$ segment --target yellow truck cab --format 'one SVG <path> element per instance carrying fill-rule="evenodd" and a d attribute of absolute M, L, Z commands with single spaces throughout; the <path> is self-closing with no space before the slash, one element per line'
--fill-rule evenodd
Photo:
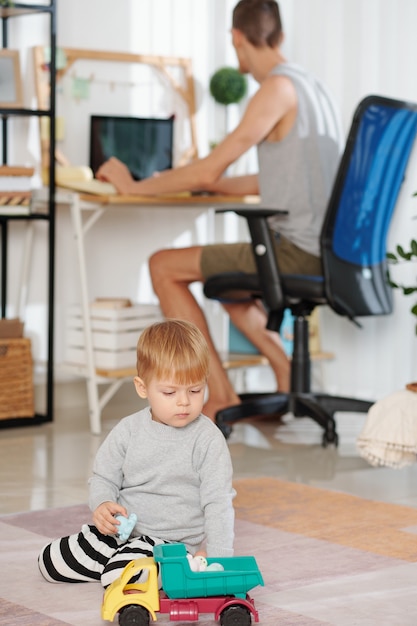
<path fill-rule="evenodd" d="M 131 602 L 138 606 L 141 606 L 152 615 L 153 620 L 156 621 L 156 613 L 160 608 L 156 563 L 152 557 L 146 557 L 129 562 L 123 571 L 121 576 L 112 583 L 105 591 L 102 607 L 102 620 L 113 621 L 116 615 L 127 603 L 127 596 L 131 596 Z M 144 582 L 129 583 L 129 579 L 138 574 L 141 570 L 147 570 L 148 574 L 148 579 Z"/>

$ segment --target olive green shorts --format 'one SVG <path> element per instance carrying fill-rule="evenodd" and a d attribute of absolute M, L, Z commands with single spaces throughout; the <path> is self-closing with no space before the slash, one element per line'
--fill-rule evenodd
<path fill-rule="evenodd" d="M 256 266 L 252 248 L 250 243 L 233 243 L 229 244 L 212 244 L 203 247 L 201 259 L 201 270 L 204 280 L 213 275 L 231 271 L 239 271 L 247 273 L 256 273 Z M 273 236 L 275 246 L 277 262 L 281 273 L 286 274 L 297 274 L 322 275 L 321 259 L 301 249 L 281 235 Z"/>

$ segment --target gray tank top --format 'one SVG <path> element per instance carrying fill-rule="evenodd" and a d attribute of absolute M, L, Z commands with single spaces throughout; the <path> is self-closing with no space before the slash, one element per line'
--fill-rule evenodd
<path fill-rule="evenodd" d="M 293 83 L 297 93 L 298 109 L 296 120 L 290 132 L 283 140 L 276 142 L 262 141 L 258 146 L 259 184 L 263 207 L 284 209 L 289 212 L 287 216 L 273 216 L 269 221 L 271 228 L 281 233 L 300 248 L 319 257 L 319 236 L 330 193 L 344 142 L 338 115 L 330 95 L 314 77 L 297 65 L 284 63 L 276 66 L 270 74 L 287 76 Z"/>

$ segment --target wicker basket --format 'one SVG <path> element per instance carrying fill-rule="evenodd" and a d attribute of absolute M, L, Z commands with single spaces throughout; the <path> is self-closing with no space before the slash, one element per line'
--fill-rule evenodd
<path fill-rule="evenodd" d="M 33 366 L 30 338 L 17 338 L 15 339 L 0 339 L 0 419 L 5 419 L 23 417 L 34 417 Z"/>

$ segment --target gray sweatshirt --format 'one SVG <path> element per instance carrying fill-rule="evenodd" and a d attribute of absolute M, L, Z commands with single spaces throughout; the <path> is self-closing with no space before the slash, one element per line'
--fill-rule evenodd
<path fill-rule="evenodd" d="M 131 536 L 147 535 L 171 542 L 183 542 L 193 554 L 205 541 L 208 556 L 231 556 L 233 552 L 234 526 L 234 512 L 232 502 L 235 492 L 232 486 L 232 466 L 229 451 L 223 435 L 214 423 L 204 415 L 200 415 L 195 421 L 182 428 L 171 427 L 152 420 L 150 409 L 146 408 L 121 420 L 109 434 L 99 449 L 93 467 L 93 475 L 89 481 L 90 489 L 90 507 L 93 512 L 104 501 L 118 502 L 126 508 L 128 513 L 136 513 L 138 521 Z"/>

